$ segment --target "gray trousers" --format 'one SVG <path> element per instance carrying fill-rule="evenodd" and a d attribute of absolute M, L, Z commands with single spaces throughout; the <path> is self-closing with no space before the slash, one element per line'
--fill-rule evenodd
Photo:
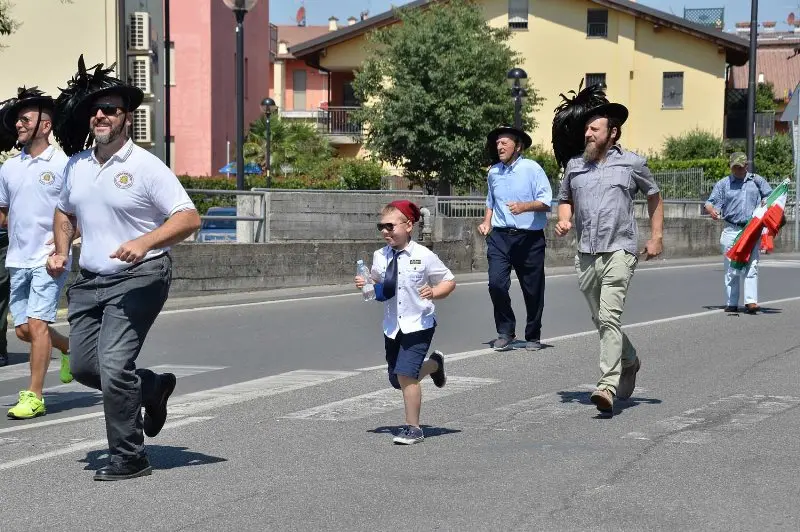
<path fill-rule="evenodd" d="M 7 317 L 9 308 L 10 292 L 10 276 L 5 266 L 7 249 L 8 249 L 9 241 L 8 233 L 0 233 L 0 334 L 0 353 L 7 354 L 7 333 L 8 321 Z"/>
<path fill-rule="evenodd" d="M 171 281 L 171 259 L 167 254 L 135 265 L 123 271 L 103 276 L 83 270 L 67 292 L 70 329 L 71 370 L 75 380 L 86 386 L 102 391 L 107 435 L 111 461 L 128 461 L 144 456 L 144 444 L 142 406 L 154 406 L 158 384 L 158 376 L 148 369 L 136 369 L 135 363 L 149 330 L 166 301 Z"/>

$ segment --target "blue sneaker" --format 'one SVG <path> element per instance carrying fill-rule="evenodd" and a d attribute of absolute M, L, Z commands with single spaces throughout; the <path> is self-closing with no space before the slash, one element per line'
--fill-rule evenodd
<path fill-rule="evenodd" d="M 422 429 L 418 427 L 414 427 L 406 425 L 400 431 L 394 438 L 393 440 L 395 444 L 406 445 L 410 445 L 424 441 L 424 435 Z"/>

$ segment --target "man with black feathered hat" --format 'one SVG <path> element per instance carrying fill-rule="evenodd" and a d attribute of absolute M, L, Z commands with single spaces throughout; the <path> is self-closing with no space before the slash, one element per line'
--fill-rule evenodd
<path fill-rule="evenodd" d="M 5 331 L 7 328 L 7 316 L 9 307 L 10 291 L 10 277 L 5 266 L 6 257 L 9 241 L 7 230 L 7 220 L 0 220 L 0 330 Z M 16 131 L 7 131 L 5 127 L 0 127 L 0 152 L 4 153 L 10 151 L 16 146 L 17 138 Z M 7 339 L 5 333 L 0 336 L 0 367 L 6 366 L 8 362 Z M 0 103 L 0 124 L 3 123 L 5 114 L 17 99 L 13 98 Z"/>
<path fill-rule="evenodd" d="M 30 386 L 20 392 L 18 403 L 8 410 L 8 417 L 14 419 L 29 419 L 46 414 L 45 400 L 42 393 L 53 346 L 62 351 L 60 378 L 63 383 L 71 382 L 68 339 L 48 326 L 56 321 L 59 299 L 67 276 L 66 272 L 54 278 L 46 270 L 47 257 L 51 253 L 53 213 L 59 198 L 67 156 L 49 143 L 54 117 L 54 100 L 34 87 L 19 89 L 16 97 L 11 105 L 4 109 L 0 122 L 4 139 L 9 140 L 15 136 L 15 143 L 22 151 L 9 159 L 0 168 L 0 211 L 9 222 L 10 244 L 7 251 L 5 265 L 10 275 L 10 308 L 17 338 L 30 343 Z"/>
<path fill-rule="evenodd" d="M 81 231 L 80 273 L 69 291 L 69 315 L 73 375 L 78 382 L 102 391 L 110 458 L 109 463 L 95 473 L 94 480 L 121 480 L 150 474 L 151 468 L 144 449 L 144 434 L 153 438 L 162 428 L 167 418 L 167 401 L 177 382 L 174 374 L 159 374 L 134 366 L 146 336 L 168 296 L 172 268 L 169 247 L 182 241 L 200 227 L 200 218 L 192 201 L 174 174 L 154 155 L 133 143 L 129 136 L 133 112 L 143 100 L 142 91 L 110 76 L 112 69 L 97 65 L 87 70 L 81 55 L 77 72 L 57 100 L 56 137 L 71 157 L 65 171 L 65 183 L 54 218 L 56 248 L 47 265 L 53 276 L 65 270 L 66 260 L 78 223 Z"/>
<path fill-rule="evenodd" d="M 559 192 L 558 222 L 555 229 L 557 235 L 565 236 L 573 226 L 572 220 L 574 215 L 578 249 L 575 263 L 580 287 L 589 305 L 593 321 L 600 334 L 600 381 L 590 398 L 602 415 L 613 416 L 614 397 L 627 400 L 631 395 L 641 363 L 635 349 L 621 328 L 621 318 L 627 291 L 637 263 L 637 225 L 634 213 L 634 197 L 639 190 L 646 195 L 652 235 L 642 251 L 647 260 L 662 254 L 663 206 L 659 190 L 643 158 L 619 146 L 623 125 L 628 117 L 628 110 L 621 104 L 608 102 L 601 87 L 594 85 L 582 90 L 570 100 L 563 95 L 564 102 L 557 109 L 553 124 L 553 146 L 558 162 L 565 169 Z"/>
<path fill-rule="evenodd" d="M 493 163 L 488 173 L 488 188 L 485 216 L 478 228 L 481 235 L 487 235 L 488 283 L 498 338 L 492 343 L 495 350 L 511 349 L 516 335 L 516 321 L 509 294 L 511 268 L 515 270 L 522 290 L 527 316 L 525 332 L 527 350 L 540 350 L 540 344 L 545 285 L 544 264 L 546 246 L 544 232 L 552 200 L 552 192 L 548 178 L 537 162 L 523 158 L 522 153 L 531 146 L 531 137 L 523 131 L 507 125 L 503 125 L 488 133 L 487 148 Z"/>

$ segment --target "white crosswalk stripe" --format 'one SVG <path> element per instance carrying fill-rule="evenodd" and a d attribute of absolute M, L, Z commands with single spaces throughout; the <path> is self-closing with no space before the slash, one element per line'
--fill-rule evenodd
<path fill-rule="evenodd" d="M 698 408 L 686 411 L 679 415 L 656 422 L 643 430 L 629 433 L 623 437 L 642 440 L 659 440 L 674 443 L 691 443 L 698 444 L 709 443 L 722 434 L 745 430 L 777 414 L 800 405 L 800 398 L 787 396 L 751 395 L 738 394 L 717 400 Z"/>
<path fill-rule="evenodd" d="M 286 415 L 285 419 L 321 420 L 330 421 L 346 421 L 358 419 L 403 408 L 403 397 L 399 390 L 391 388 L 381 390 L 329 403 Z M 424 401 L 427 405 L 430 401 L 451 395 L 470 391 L 481 387 L 499 382 L 499 380 L 468 377 L 448 376 L 447 385 L 443 388 L 435 388 L 430 381 L 422 381 Z"/>

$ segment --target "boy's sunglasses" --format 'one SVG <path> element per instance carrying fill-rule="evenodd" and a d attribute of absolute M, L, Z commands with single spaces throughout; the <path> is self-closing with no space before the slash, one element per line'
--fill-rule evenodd
<path fill-rule="evenodd" d="M 111 116 L 115 116 L 121 112 L 125 110 L 121 107 L 113 104 L 107 103 L 101 103 L 92 105 L 89 111 L 91 117 L 95 116 L 99 110 L 105 117 Z"/>
<path fill-rule="evenodd" d="M 376 223 L 378 231 L 388 230 L 386 231 L 391 232 L 395 229 L 394 228 L 403 224 L 385 223 Z"/>

